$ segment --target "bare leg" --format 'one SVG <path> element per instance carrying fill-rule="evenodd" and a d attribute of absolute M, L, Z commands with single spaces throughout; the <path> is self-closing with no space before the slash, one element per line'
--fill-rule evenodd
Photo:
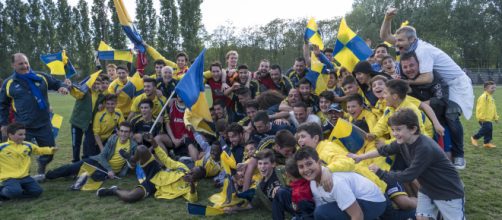
<path fill-rule="evenodd" d="M 174 148 L 174 144 L 173 143 L 169 137 L 168 135 L 164 134 L 160 134 L 154 137 L 155 142 L 159 145 L 157 146 L 161 147 L 167 154 L 167 148 L 171 148 L 170 149 Z"/>
<path fill-rule="evenodd" d="M 193 144 L 189 144 L 188 147 L 188 149 L 189 155 L 194 162 L 198 160 L 199 160 L 200 156 L 200 153 L 198 149 Z"/>
<path fill-rule="evenodd" d="M 139 187 L 134 188 L 136 189 L 130 190 L 122 190 L 118 189 L 116 192 L 116 194 L 119 198 L 121 200 L 125 202 L 130 203 L 136 202 L 144 198 L 146 193 L 143 188 Z"/>

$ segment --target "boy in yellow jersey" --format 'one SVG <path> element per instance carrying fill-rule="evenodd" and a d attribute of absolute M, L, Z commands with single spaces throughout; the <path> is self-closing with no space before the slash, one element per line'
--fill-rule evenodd
<path fill-rule="evenodd" d="M 322 181 L 326 191 L 330 190 L 332 183 L 329 177 L 331 176 L 329 172 L 355 172 L 360 174 L 372 181 L 379 187 L 383 193 L 387 185 L 381 180 L 364 165 L 355 164 L 354 161 L 347 157 L 349 151 L 345 148 L 335 143 L 328 140 L 322 140 L 322 131 L 320 126 L 314 123 L 304 123 L 297 128 L 296 136 L 298 140 L 298 144 L 302 147 L 309 147 L 315 149 L 318 153 L 321 160 L 325 162 L 326 166 L 329 170 L 323 171 Z"/>
<path fill-rule="evenodd" d="M 39 155 L 52 155 L 57 151 L 57 147 L 39 147 L 32 143 L 24 141 L 26 133 L 24 125 L 17 123 L 11 123 L 7 128 L 8 141 L 0 144 L 0 199 L 34 198 L 40 196 L 43 191 L 37 182 L 33 178 L 29 176 L 29 171 L 31 164 L 31 154 L 33 153 Z"/>
<path fill-rule="evenodd" d="M 492 138 L 493 126 L 492 127 L 493 122 L 498 122 L 499 116 L 498 117 L 495 101 L 493 94 L 496 89 L 496 84 L 492 81 L 488 81 L 484 83 L 484 93 L 478 98 L 476 106 L 476 116 L 481 126 L 480 130 L 473 136 L 471 137 L 471 141 L 474 146 L 478 146 L 477 140 L 483 137 L 484 139 L 484 148 L 494 148 L 497 146 L 491 143 Z"/>
<path fill-rule="evenodd" d="M 110 83 L 109 87 L 108 88 L 108 93 L 117 95 L 117 107 L 123 114 L 128 115 L 130 111 L 132 100 L 131 102 L 131 98 L 125 93 L 121 91 L 127 83 L 128 81 L 129 71 L 127 67 L 125 66 L 118 66 L 117 69 L 117 73 L 118 77 Z"/>
<path fill-rule="evenodd" d="M 347 111 L 350 116 L 349 121 L 366 132 L 371 132 L 376 124 L 377 120 L 376 116 L 370 111 L 364 108 L 363 97 L 358 94 L 352 94 L 347 97 Z"/>
<path fill-rule="evenodd" d="M 97 191 L 97 197 L 112 196 L 116 196 L 121 200 L 125 202 L 131 203 L 139 201 L 151 195 L 156 198 L 169 199 L 174 199 L 181 196 L 190 202 L 197 202 L 197 195 L 195 182 L 205 177 L 205 171 L 199 167 L 196 167 L 191 170 L 184 164 L 170 158 L 165 151 L 158 147 L 156 141 L 152 136 L 147 134 L 143 138 L 152 143 L 152 147 L 158 160 L 158 162 L 153 156 L 149 149 L 145 145 L 140 145 L 132 157 L 126 153 L 122 154 L 127 159 L 129 163 L 135 166 L 138 162 L 144 172 L 145 176 L 138 186 L 131 190 L 127 190 L 119 189 L 116 185 L 109 188 L 102 188 Z M 162 169 L 163 165 L 168 169 Z"/>
<path fill-rule="evenodd" d="M 167 101 L 165 97 L 161 94 L 157 94 L 156 84 L 156 80 L 151 78 L 145 78 L 144 81 L 144 93 L 134 98 L 132 102 L 130 114 L 129 113 L 128 119 L 131 120 L 135 116 L 140 114 L 139 104 L 142 100 L 147 99 L 151 100 L 153 103 L 152 114 L 155 118 L 159 114 L 162 108 L 166 102 Z"/>
<path fill-rule="evenodd" d="M 94 138 L 99 149 L 96 149 L 95 155 L 102 151 L 107 140 L 112 134 L 120 123 L 124 121 L 124 117 L 121 111 L 116 108 L 117 104 L 117 95 L 110 94 L 105 97 L 105 109 L 99 112 L 94 116 L 93 125 Z"/>
<path fill-rule="evenodd" d="M 99 168 L 100 170 L 95 171 L 90 177 L 95 181 L 103 181 L 109 178 L 111 179 L 117 176 L 125 176 L 129 170 L 125 159 L 120 156 L 120 152 L 124 151 L 128 153 L 134 154 L 137 146 L 136 142 L 130 138 L 131 131 L 132 127 L 130 123 L 121 121 L 117 134 L 112 135 L 107 142 L 103 150 L 100 154 L 91 157 L 71 164 L 64 165 L 53 170 L 48 171 L 46 175 L 46 179 L 53 179 L 70 176 L 76 176 L 84 163 L 84 162 L 92 166 Z M 72 186 L 71 190 L 78 190 L 83 186 L 78 184 L 77 184 Z M 77 183 L 85 183 L 85 181 L 77 181 Z M 84 178 L 90 178 L 87 176 L 80 176 Z"/>

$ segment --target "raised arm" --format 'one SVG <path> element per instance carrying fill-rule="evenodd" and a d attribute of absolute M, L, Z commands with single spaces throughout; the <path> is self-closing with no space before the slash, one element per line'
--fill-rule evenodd
<path fill-rule="evenodd" d="M 391 28 L 391 23 L 393 18 L 397 13 L 397 9 L 395 8 L 390 7 L 387 11 L 380 29 L 380 37 L 383 41 L 387 41 L 388 43 L 395 44 L 396 42 L 396 38 L 392 35 Z"/>

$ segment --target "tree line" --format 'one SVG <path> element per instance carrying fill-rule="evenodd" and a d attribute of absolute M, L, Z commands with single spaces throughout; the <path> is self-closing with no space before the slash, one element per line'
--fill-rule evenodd
<path fill-rule="evenodd" d="M 202 16 L 200 8 L 202 0 L 160 0 L 160 10 L 155 10 L 153 0 L 136 0 L 136 27 L 146 42 L 154 47 L 169 59 L 173 59 L 177 52 L 186 51 L 192 60 L 204 47 L 208 48 L 206 55 L 206 64 L 215 61 L 224 62 L 224 57 L 227 51 L 236 49 L 239 53 L 239 63 L 248 64 L 254 70 L 261 59 L 265 58 L 285 69 L 291 66 L 295 58 L 302 55 L 303 35 L 308 18 L 282 19 L 275 19 L 264 25 L 241 28 L 237 28 L 231 23 L 222 24 L 209 33 L 201 23 Z M 38 58 L 41 54 L 58 52 L 65 48 L 71 61 L 82 74 L 86 75 L 94 70 L 94 51 L 102 39 L 116 49 L 125 49 L 130 45 L 120 26 L 112 0 L 93 0 L 90 6 L 86 0 L 80 0 L 76 6 L 70 6 L 67 0 L 0 0 L 0 71 L 2 78 L 11 74 L 10 55 L 18 51 L 27 53 L 34 70 L 47 70 Z M 398 8 L 399 12 L 393 22 L 393 29 L 399 27 L 400 23 L 406 20 L 417 29 L 418 36 L 442 49 L 455 59 L 463 68 L 502 68 L 502 2 L 498 0 L 467 0 L 463 1 L 443 0 L 354 0 L 352 10 L 344 16 L 350 27 L 362 37 L 371 41 L 373 46 L 382 42 L 379 38 L 379 29 L 387 7 L 392 6 Z M 326 47 L 333 47 L 341 17 L 334 17 L 330 19 L 317 21 Z"/>

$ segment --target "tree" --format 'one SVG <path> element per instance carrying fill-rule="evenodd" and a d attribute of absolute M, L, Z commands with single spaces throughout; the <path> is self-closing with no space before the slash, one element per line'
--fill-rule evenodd
<path fill-rule="evenodd" d="M 75 19 L 76 25 L 77 30 L 78 28 L 78 34 L 76 38 L 77 43 L 76 48 L 79 56 L 78 65 L 81 69 L 81 73 L 86 74 L 91 73 L 91 69 L 93 58 L 93 48 L 91 48 L 91 36 L 90 25 L 89 12 L 88 5 L 86 0 L 79 0 L 78 6 L 74 10 L 74 14 L 78 14 L 78 19 Z"/>
<path fill-rule="evenodd" d="M 43 17 L 41 25 L 40 39 L 39 43 L 40 49 L 42 53 L 49 53 L 55 51 L 58 46 L 54 44 L 57 42 L 56 35 L 56 30 L 55 26 L 57 19 L 55 19 L 57 14 L 57 10 L 53 1 L 54 0 L 43 0 L 43 4 L 42 11 Z"/>
<path fill-rule="evenodd" d="M 161 0 L 160 3 L 161 4 L 159 22 L 159 27 L 157 37 L 157 48 L 161 53 L 166 54 L 168 58 L 173 59 L 175 51 L 177 51 L 179 42 L 179 38 L 178 13 L 176 5 L 174 0 Z"/>
<path fill-rule="evenodd" d="M 42 6 L 40 0 L 28 0 L 30 8 L 29 13 L 29 21 L 30 33 L 40 33 L 41 28 L 42 18 L 41 10 Z M 34 57 L 39 57 L 39 55 L 44 51 L 41 51 L 40 45 L 40 41 L 42 37 L 42 36 L 38 34 L 31 36 L 29 44 L 31 48 L 29 49 L 31 50 Z M 37 67 L 33 66 L 31 67 L 37 69 L 35 68 Z"/>
<path fill-rule="evenodd" d="M 64 49 L 70 52 L 68 54 L 72 54 L 70 51 L 74 49 L 74 42 L 73 38 L 75 34 L 73 27 L 71 13 L 71 8 L 68 4 L 67 0 L 57 0 L 57 10 L 58 12 L 56 17 L 57 19 L 57 23 L 56 27 L 57 33 L 57 42 L 60 48 L 60 50 Z"/>
<path fill-rule="evenodd" d="M 178 0 L 179 7 L 180 11 L 180 31 L 182 39 L 182 44 L 183 50 L 187 52 L 190 56 L 197 56 L 201 49 L 202 45 L 201 39 L 199 37 L 198 32 L 201 27 L 201 21 L 202 17 L 200 7 L 202 0 Z"/>
<path fill-rule="evenodd" d="M 20 0 L 6 0 L 3 14 L 6 19 L 6 24 L 5 29 L 7 40 L 7 50 L 13 52 L 24 52 L 28 57 L 33 59 L 30 49 L 31 47 L 30 42 L 31 34 L 26 34 L 29 30 L 29 26 L 27 18 L 28 17 L 29 9 L 28 5 L 24 3 Z"/>
<path fill-rule="evenodd" d="M 119 21 L 117 12 L 116 11 L 113 0 L 109 0 L 108 3 L 108 8 L 111 15 L 111 20 L 110 31 L 109 42 L 106 43 L 109 43 L 113 48 L 120 49 L 125 49 L 126 47 L 126 37 L 122 29 L 122 27 Z"/>
<path fill-rule="evenodd" d="M 91 8 L 92 13 L 93 39 L 93 48 L 97 48 L 101 40 L 105 41 L 105 42 L 109 40 L 109 29 L 110 23 L 108 19 L 107 10 L 104 0 L 93 0 L 93 4 Z"/>
<path fill-rule="evenodd" d="M 4 6 L 2 2 L 0 2 L 0 73 L 2 78 L 7 76 L 7 69 L 9 62 L 8 58 L 7 41 L 7 33 L 5 29 L 6 28 L 5 21 L 6 20 L 4 16 Z"/>
<path fill-rule="evenodd" d="M 156 12 L 153 6 L 153 0 L 136 0 L 137 7 L 136 8 L 136 14 L 138 15 L 136 19 L 137 25 L 138 30 L 144 41 L 151 45 L 155 47 L 156 24 L 157 19 Z"/>

